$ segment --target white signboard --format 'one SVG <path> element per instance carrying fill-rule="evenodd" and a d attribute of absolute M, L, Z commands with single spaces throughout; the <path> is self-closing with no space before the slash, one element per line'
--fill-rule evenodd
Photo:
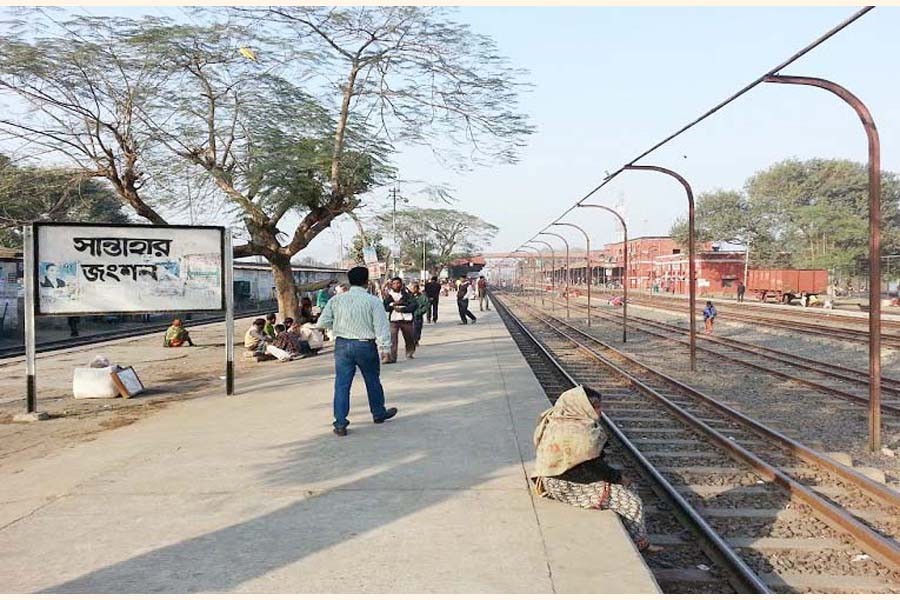
<path fill-rule="evenodd" d="M 362 249 L 364 260 L 363 262 L 368 265 L 374 263 L 378 262 L 377 253 L 375 248 L 371 246 L 364 246 Z"/>
<path fill-rule="evenodd" d="M 79 314 L 224 310 L 224 228 L 217 227 L 138 226 L 59 224 L 35 224 L 35 275 L 37 293 L 36 314 Z"/>

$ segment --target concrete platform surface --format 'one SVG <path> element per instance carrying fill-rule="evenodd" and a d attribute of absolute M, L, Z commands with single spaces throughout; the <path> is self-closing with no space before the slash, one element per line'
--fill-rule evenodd
<path fill-rule="evenodd" d="M 226 397 L 219 392 L 168 407 L 129 426 L 103 433 L 95 440 L 35 461 L 5 479 L 0 487 L 0 592 L 116 593 L 181 592 L 516 592 L 655 593 L 658 588 L 615 514 L 605 511 L 586 511 L 531 496 L 526 478 L 533 456 L 531 438 L 537 415 L 547 407 L 545 395 L 495 312 L 484 313 L 476 325 L 456 326 L 451 302 L 442 303 L 442 322 L 426 327 L 416 359 L 382 368 L 388 404 L 400 408 L 398 417 L 380 426 L 372 423 L 360 377 L 353 388 L 350 435 L 341 439 L 331 433 L 332 361 L 330 354 L 288 364 L 260 364 L 251 376 L 237 380 L 237 396 Z"/>

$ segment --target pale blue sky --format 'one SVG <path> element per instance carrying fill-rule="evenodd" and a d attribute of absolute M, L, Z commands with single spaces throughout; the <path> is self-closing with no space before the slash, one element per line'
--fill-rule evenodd
<path fill-rule="evenodd" d="M 650 7 L 516 8 L 469 7 L 458 10 L 457 18 L 492 36 L 514 65 L 528 69 L 534 89 L 525 95 L 523 105 L 537 128 L 517 165 L 480 168 L 462 175 L 442 170 L 427 151 L 407 150 L 396 158 L 401 178 L 451 183 L 459 200 L 457 207 L 479 215 L 501 228 L 490 249 L 508 251 L 525 240 L 602 180 L 604 171 L 614 169 L 778 63 L 855 11 L 852 7 L 820 8 L 654 8 Z M 679 169 L 691 182 L 696 192 L 741 186 L 748 176 L 782 158 L 838 157 L 866 161 L 866 142 L 860 123 L 850 108 L 823 90 L 764 84 L 644 161 Z M 879 7 L 783 73 L 830 78 L 848 87 L 869 105 L 882 136 L 882 168 L 900 172 L 900 87 L 896 75 L 900 46 L 900 8 Z M 673 220 L 686 211 L 682 190 L 662 175 L 629 172 L 604 189 L 593 200 L 613 204 L 624 197 L 631 235 L 665 234 Z M 596 247 L 617 237 L 608 215 L 584 210 L 578 221 L 587 225 Z M 337 257 L 337 236 L 325 231 L 304 253 L 328 260 Z M 126 11 L 91 7 L 92 14 L 145 12 L 135 7 Z M 349 220 L 341 225 L 347 243 L 355 230 Z M 178 9 L 152 8 L 149 13 L 183 15 Z M 374 200 L 387 200 L 386 190 Z"/>

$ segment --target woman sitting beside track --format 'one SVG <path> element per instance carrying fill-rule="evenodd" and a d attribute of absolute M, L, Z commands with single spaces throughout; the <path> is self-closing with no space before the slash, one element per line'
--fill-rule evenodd
<path fill-rule="evenodd" d="M 604 462 L 605 431 L 599 421 L 599 409 L 592 404 L 600 405 L 600 393 L 580 385 L 561 394 L 554 406 L 542 413 L 534 434 L 536 457 L 533 481 L 535 494 L 587 509 L 610 509 L 618 514 L 639 551 L 655 552 L 662 548 L 650 544 L 644 521 L 642 502 L 639 496 L 629 488 L 631 482 L 618 471 Z"/>
<path fill-rule="evenodd" d="M 174 319 L 171 326 L 166 330 L 164 338 L 164 347 L 180 347 L 186 344 L 190 346 L 194 345 L 187 330 L 183 326 L 181 319 Z"/>

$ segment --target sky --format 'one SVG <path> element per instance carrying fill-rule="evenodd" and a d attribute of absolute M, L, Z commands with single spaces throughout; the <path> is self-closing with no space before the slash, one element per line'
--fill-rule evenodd
<path fill-rule="evenodd" d="M 404 149 L 395 157 L 400 179 L 449 183 L 457 201 L 451 206 L 477 215 L 500 228 L 487 250 L 510 251 L 539 231 L 624 163 L 787 58 L 857 10 L 851 7 L 810 8 L 622 7 L 467 7 L 458 9 L 453 17 L 492 37 L 514 66 L 526 69 L 532 89 L 523 95 L 521 107 L 538 131 L 530 137 L 518 164 L 481 167 L 460 174 L 441 167 L 427 149 Z M 865 163 L 867 139 L 851 107 L 823 90 L 808 87 L 762 84 L 706 121 L 641 161 L 679 170 L 692 184 L 695 194 L 721 189 L 739 189 L 751 174 L 785 158 L 845 158 Z M 900 55 L 900 8 L 880 6 L 782 73 L 829 78 L 849 88 L 868 105 L 879 128 L 882 145 L 882 169 L 900 172 L 900 81 L 896 77 L 896 57 Z M 632 172 L 621 175 L 592 198 L 593 202 L 623 207 L 631 236 L 666 234 L 675 219 L 687 213 L 684 192 L 676 182 L 661 174 Z M 341 239 L 348 245 L 356 229 L 347 217 L 322 234 L 300 256 L 336 260 Z M 594 248 L 619 238 L 610 215 L 581 208 L 569 217 L 587 228 Z M 91 9 L 92 14 L 185 14 L 173 8 Z M 369 206 L 388 205 L 387 188 L 367 199 Z M 410 188 L 404 192 L 415 206 L 430 206 Z M 291 230 L 287 219 L 281 229 Z"/>

